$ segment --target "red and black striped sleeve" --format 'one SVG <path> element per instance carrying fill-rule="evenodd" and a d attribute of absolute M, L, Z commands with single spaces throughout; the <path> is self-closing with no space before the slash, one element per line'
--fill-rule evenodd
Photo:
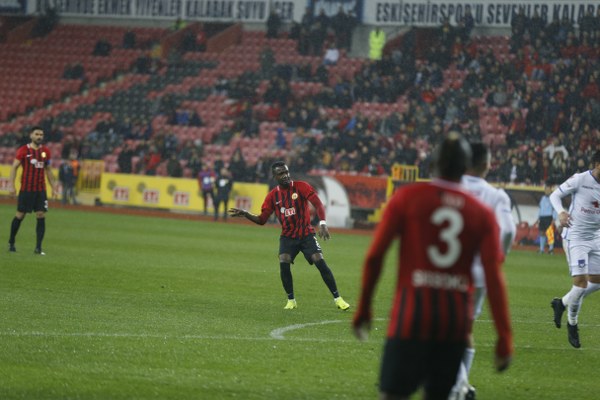
<path fill-rule="evenodd" d="M 261 214 L 258 216 L 260 225 L 264 225 L 265 224 L 270 216 L 273 212 L 274 211 L 273 200 L 273 195 L 274 191 L 270 191 L 265 198 L 261 207 Z"/>

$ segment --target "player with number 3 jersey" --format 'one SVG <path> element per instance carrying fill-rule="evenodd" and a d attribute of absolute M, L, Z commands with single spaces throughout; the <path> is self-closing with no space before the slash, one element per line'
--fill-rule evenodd
<path fill-rule="evenodd" d="M 400 238 L 400 245 L 396 291 L 392 306 L 381 370 L 380 387 L 382 398 L 407 398 L 423 384 L 428 399 L 446 399 L 454 383 L 472 323 L 474 285 L 471 270 L 474 258 L 479 252 L 484 269 L 490 304 L 498 335 L 496 350 L 496 369 L 502 370 L 508 367 L 513 349 L 505 282 L 500 267 L 503 259 L 496 220 L 492 211 L 460 186 L 460 179 L 470 162 L 470 146 L 460 135 L 452 133 L 436 151 L 437 178 L 429 183 L 419 183 L 399 188 L 388 203 L 364 263 L 360 301 L 353 322 L 355 334 L 363 339 L 372 319 L 372 301 L 376 284 L 381 274 L 384 257 L 393 240 Z"/>

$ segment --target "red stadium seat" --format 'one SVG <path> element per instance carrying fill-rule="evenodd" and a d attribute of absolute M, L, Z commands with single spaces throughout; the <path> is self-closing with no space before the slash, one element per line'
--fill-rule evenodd
<path fill-rule="evenodd" d="M 539 234 L 539 225 L 536 221 L 536 223 L 530 227 L 529 232 L 527 237 L 527 241 L 530 243 L 531 243 L 535 242 L 538 238 Z"/>
<path fill-rule="evenodd" d="M 518 224 L 517 225 L 516 234 L 514 239 L 514 243 L 517 244 L 521 244 L 521 242 L 529 236 L 529 233 L 530 229 L 529 224 L 525 221 L 523 221 Z"/>

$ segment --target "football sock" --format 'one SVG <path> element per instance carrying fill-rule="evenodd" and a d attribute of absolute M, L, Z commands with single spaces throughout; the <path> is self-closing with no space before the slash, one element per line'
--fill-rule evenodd
<path fill-rule="evenodd" d="M 43 237 L 44 239 L 45 229 L 45 218 L 39 218 L 37 219 L 36 228 L 36 248 L 41 248 Z"/>
<path fill-rule="evenodd" d="M 580 300 L 578 310 L 578 314 L 581 309 L 584 298 L 593 293 L 596 291 L 600 290 L 600 284 L 591 282 L 588 281 L 588 283 L 587 288 L 586 288 L 582 298 Z"/>
<path fill-rule="evenodd" d="M 468 378 L 475 354 L 475 349 L 473 348 L 466 348 L 464 353 L 463 356 L 463 363 L 465 367 L 467 376 Z"/>
<path fill-rule="evenodd" d="M 291 272 L 291 268 L 289 263 L 280 262 L 280 275 L 283 287 L 287 295 L 288 299 L 294 299 L 293 280 Z"/>
<path fill-rule="evenodd" d="M 466 368 L 463 361 L 462 363 L 461 361 L 457 374 L 457 378 L 455 383 L 451 391 L 451 393 L 458 393 L 463 385 L 469 382 L 468 381 L 468 380 Z"/>
<path fill-rule="evenodd" d="M 580 302 L 586 290 L 587 289 L 576 286 L 573 286 L 569 293 L 563 298 L 563 304 L 567 305 L 568 313 L 568 323 L 571 325 L 576 325 L 580 306 Z M 569 301 L 564 301 L 566 297 Z"/>
<path fill-rule="evenodd" d="M 600 290 L 600 284 L 591 282 L 588 281 L 587 286 L 586 290 L 585 288 L 584 297 L 585 297 L 595 292 L 596 291 Z"/>
<path fill-rule="evenodd" d="M 323 280 L 335 298 L 339 297 L 339 295 L 335 279 L 332 272 L 323 258 L 318 261 L 315 264 L 321 274 Z"/>
<path fill-rule="evenodd" d="M 20 227 L 22 220 L 17 218 L 18 217 L 14 217 L 11 224 L 11 229 L 9 243 L 14 245 L 15 241 L 16 235 Z"/>

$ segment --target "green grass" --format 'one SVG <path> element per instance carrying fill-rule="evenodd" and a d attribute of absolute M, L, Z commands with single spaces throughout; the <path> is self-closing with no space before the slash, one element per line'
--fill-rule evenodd
<path fill-rule="evenodd" d="M 284 313 L 285 298 L 279 279 L 277 252 L 279 230 L 273 226 L 178 220 L 54 209 L 47 215 L 46 257 L 33 256 L 35 219 L 28 215 L 17 237 L 17 255 L 0 250 L 0 399 L 377 399 L 376 383 L 383 336 L 394 280 L 393 253 L 388 257 L 385 275 L 377 293 L 375 330 L 367 343 L 356 342 L 349 328 L 352 314 L 337 311 L 316 269 L 300 259 L 293 268 L 299 309 Z M 579 322 L 583 348 L 575 351 L 567 342 L 565 328 L 558 330 L 553 326 L 549 301 L 571 287 L 563 255 L 545 256 L 514 249 L 504 266 L 508 278 L 516 348 L 514 364 L 505 374 L 496 374 L 492 367 L 494 331 L 487 312 L 476 325 L 477 353 L 471 379 L 481 399 L 596 399 L 596 370 L 600 362 L 598 296 L 587 299 Z M 334 231 L 332 240 L 323 244 L 325 257 L 335 274 L 341 293 L 353 306 L 357 300 L 361 263 L 371 237 Z M 15 206 L 0 205 L 0 243 L 5 243 Z"/>

